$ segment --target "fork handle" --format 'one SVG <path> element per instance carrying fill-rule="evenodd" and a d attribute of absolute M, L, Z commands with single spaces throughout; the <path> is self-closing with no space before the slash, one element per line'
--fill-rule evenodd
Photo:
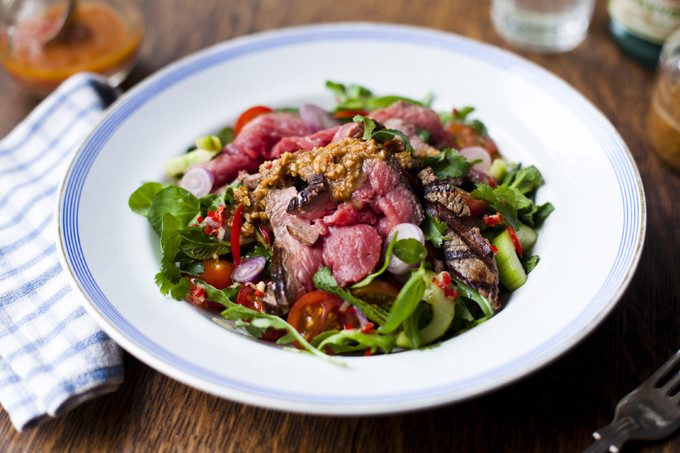
<path fill-rule="evenodd" d="M 603 452 L 618 453 L 625 442 L 629 440 L 634 433 L 641 427 L 632 417 L 626 417 L 613 421 L 604 427 L 593 432 L 593 436 L 596 440 L 581 453 L 599 453 Z"/>

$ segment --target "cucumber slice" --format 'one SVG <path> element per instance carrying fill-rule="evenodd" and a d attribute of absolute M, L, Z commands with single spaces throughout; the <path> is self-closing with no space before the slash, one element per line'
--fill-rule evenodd
<path fill-rule="evenodd" d="M 444 335 L 452 323 L 455 313 L 455 302 L 445 296 L 444 291 L 435 284 L 433 280 L 437 275 L 431 271 L 426 271 L 423 278 L 427 285 L 422 299 L 432 306 L 432 319 L 429 324 L 419 330 L 420 342 L 421 345 L 426 345 L 431 343 Z M 411 348 L 404 332 L 400 332 L 396 340 L 396 345 L 405 348 Z"/>
<path fill-rule="evenodd" d="M 497 249 L 496 261 L 498 268 L 500 281 L 508 290 L 513 291 L 522 286 L 527 281 L 527 275 L 518 257 L 513 243 L 509 233 L 506 230 L 493 239 L 492 243 Z"/>
<path fill-rule="evenodd" d="M 503 159 L 499 158 L 493 161 L 490 168 L 490 173 L 493 178 L 497 181 L 503 181 L 508 172 L 508 165 Z"/>
<path fill-rule="evenodd" d="M 174 177 L 181 175 L 185 169 L 194 164 L 199 163 L 206 162 L 212 159 L 219 151 L 212 151 L 201 149 L 197 149 L 171 159 L 165 163 L 166 169 L 169 176 Z"/>
<path fill-rule="evenodd" d="M 530 227 L 522 223 L 520 223 L 518 228 L 515 232 L 519 241 L 523 251 L 531 248 L 535 243 L 537 239 L 537 233 Z"/>

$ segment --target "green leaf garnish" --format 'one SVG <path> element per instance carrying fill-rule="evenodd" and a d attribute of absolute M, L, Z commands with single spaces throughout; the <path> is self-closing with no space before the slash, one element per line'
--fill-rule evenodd
<path fill-rule="evenodd" d="M 423 278 L 425 274 L 425 269 L 421 266 L 417 271 L 413 272 L 393 303 L 386 322 L 377 331 L 381 333 L 390 333 L 395 331 L 414 311 L 423 297 L 426 288 L 426 284 Z"/>
<path fill-rule="evenodd" d="M 359 351 L 363 351 L 369 349 L 371 353 L 376 353 L 379 349 L 386 353 L 390 353 L 394 345 L 395 340 L 393 336 L 380 335 L 376 333 L 363 333 L 358 329 L 346 329 L 326 336 L 317 347 L 322 350 L 329 347 L 337 354 Z"/>
<path fill-rule="evenodd" d="M 411 238 L 398 240 L 394 246 L 393 251 L 394 255 L 407 264 L 415 264 L 426 258 L 428 253 L 426 248 L 422 243 L 415 239 Z"/>
<path fill-rule="evenodd" d="M 425 239 L 431 243 L 437 248 L 441 247 L 444 241 L 450 240 L 444 236 L 447 226 L 445 222 L 440 221 L 429 214 L 427 214 L 425 219 L 421 226 Z"/>
<path fill-rule="evenodd" d="M 132 211 L 138 214 L 147 217 L 151 203 L 155 197 L 163 188 L 162 184 L 155 182 L 148 182 L 145 183 L 132 193 L 128 200 L 128 204 Z"/>
<path fill-rule="evenodd" d="M 425 158 L 422 164 L 426 167 L 428 166 L 432 168 L 436 176 L 441 180 L 445 180 L 449 177 L 456 178 L 464 175 L 468 173 L 474 163 L 468 161 L 465 157 L 460 155 L 458 151 L 452 148 L 446 148 L 439 155 Z"/>

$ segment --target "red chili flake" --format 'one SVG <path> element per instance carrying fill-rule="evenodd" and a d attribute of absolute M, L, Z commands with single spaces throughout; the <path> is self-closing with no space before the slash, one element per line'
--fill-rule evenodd
<path fill-rule="evenodd" d="M 353 324 L 349 323 L 347 324 L 345 324 L 344 327 L 345 330 L 350 330 L 354 328 Z"/>
<path fill-rule="evenodd" d="M 364 356 L 371 356 L 374 354 L 372 353 L 370 348 L 367 348 L 365 351 Z"/>
<path fill-rule="evenodd" d="M 494 255 L 497 255 L 498 251 L 497 247 L 494 245 L 492 245 L 491 249 Z"/>
<path fill-rule="evenodd" d="M 505 221 L 498 211 L 496 214 L 490 216 L 488 215 L 484 215 L 483 219 L 484 223 L 490 226 L 494 226 L 503 222 Z"/>
<path fill-rule="evenodd" d="M 199 224 L 200 223 L 204 221 L 204 217 L 201 215 L 199 215 L 196 220 Z"/>
<path fill-rule="evenodd" d="M 258 297 L 262 296 L 263 292 L 262 294 L 262 291 L 258 290 L 257 289 L 254 293 L 255 296 Z"/>
<path fill-rule="evenodd" d="M 373 331 L 375 324 L 371 322 L 363 326 L 360 330 L 363 333 L 367 333 Z"/>
<path fill-rule="evenodd" d="M 203 287 L 192 285 L 192 287 L 190 291 L 191 295 L 195 297 L 196 298 L 202 298 L 205 294 L 205 290 Z"/>

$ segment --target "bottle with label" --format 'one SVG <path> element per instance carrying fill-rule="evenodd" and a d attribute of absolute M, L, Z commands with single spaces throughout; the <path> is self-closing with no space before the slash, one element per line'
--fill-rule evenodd
<path fill-rule="evenodd" d="M 610 19 L 610 30 L 614 39 L 623 51 L 645 65 L 652 67 L 656 66 L 665 39 L 676 29 L 680 27 L 680 0 L 608 0 L 608 11 Z"/>
<path fill-rule="evenodd" d="M 646 123 L 646 135 L 647 141 L 653 151 L 671 168 L 680 172 L 680 28 L 668 37 L 663 47 L 660 58 L 656 83 L 653 92 L 649 111 Z"/>

